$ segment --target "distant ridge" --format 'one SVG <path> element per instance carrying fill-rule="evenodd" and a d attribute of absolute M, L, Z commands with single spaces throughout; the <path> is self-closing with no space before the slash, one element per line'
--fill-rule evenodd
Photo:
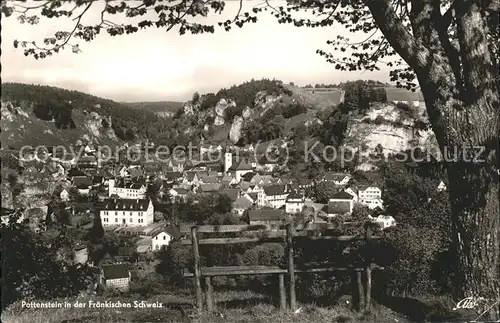
<path fill-rule="evenodd" d="M 165 113 L 169 114 L 173 114 L 183 107 L 184 102 L 172 101 L 152 101 L 148 102 L 122 102 L 122 104 L 130 107 L 140 109 L 144 109 L 157 114 L 161 114 Z"/>

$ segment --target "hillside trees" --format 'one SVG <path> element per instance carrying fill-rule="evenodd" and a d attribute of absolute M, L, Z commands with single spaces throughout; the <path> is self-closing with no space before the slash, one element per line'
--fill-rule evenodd
<path fill-rule="evenodd" d="M 33 105 L 33 112 L 37 118 L 47 121 L 54 121 L 57 128 L 64 129 L 76 128 L 73 118 L 74 111 L 84 111 L 91 112 L 93 111 L 105 116 L 110 116 L 112 121 L 112 127 L 117 137 L 123 140 L 132 140 L 136 138 L 148 138 L 155 141 L 161 138 L 170 136 L 171 127 L 168 126 L 170 121 L 168 119 L 159 117 L 147 110 L 142 110 L 141 113 L 137 113 L 137 109 L 109 100 L 96 97 L 91 95 L 76 91 L 71 91 L 49 86 L 45 86 L 14 83 L 2 83 L 2 100 L 13 101 L 26 102 Z M 103 121 L 102 127 L 109 127 L 109 123 Z"/>
<path fill-rule="evenodd" d="M 48 299 L 56 297 L 76 296 L 80 291 L 91 288 L 94 281 L 95 269 L 86 265 L 76 265 L 66 259 L 61 259 L 56 256 L 64 248 L 68 247 L 64 232 L 60 233 L 50 245 L 43 241 L 40 235 L 30 231 L 27 225 L 12 221 L 8 224 L 0 226 L 1 235 L 2 265 L 2 309 L 17 300 L 31 298 Z"/>
<path fill-rule="evenodd" d="M 336 69 L 345 71 L 376 70 L 383 59 L 399 55 L 399 61 L 387 63 L 392 68 L 391 79 L 408 88 L 414 88 L 417 80 L 421 87 L 431 125 L 441 149 L 448 147 L 457 148 L 458 154 L 453 162 L 447 162 L 452 216 L 452 223 L 457 272 L 455 296 L 460 299 L 466 296 L 479 296 L 494 299 L 500 299 L 500 284 L 497 279 L 500 265 L 500 253 L 498 227 L 500 223 L 498 199 L 499 184 L 498 177 L 498 141 L 499 125 L 498 110 L 500 93 L 497 73 L 500 59 L 498 41 L 498 0 L 378 0 L 288 1 L 284 6 L 276 7 L 266 1 L 264 6 L 254 6 L 251 12 L 240 13 L 233 19 L 213 25 L 200 24 L 194 17 L 224 11 L 224 1 L 203 2 L 183 1 L 173 4 L 158 4 L 154 1 L 145 1 L 140 5 L 124 2 L 114 5 L 108 2 L 104 5 L 103 18 L 125 11 L 129 18 L 145 15 L 149 8 L 155 8 L 159 20 L 146 20 L 135 24 L 117 25 L 77 26 L 73 32 L 63 33 L 63 37 L 48 38 L 47 49 L 31 42 L 15 41 L 14 46 L 22 46 L 26 55 L 43 58 L 61 50 L 72 37 L 90 41 L 103 29 L 113 36 L 136 32 L 140 29 L 155 26 L 169 30 L 177 26 L 180 33 L 212 33 L 219 27 L 229 31 L 234 24 L 240 27 L 245 23 L 257 21 L 257 14 L 265 10 L 271 11 L 280 23 L 291 23 L 300 27 L 326 27 L 336 23 L 344 25 L 352 32 L 363 32 L 370 35 L 366 40 L 356 43 L 342 36 L 328 42 L 338 53 L 332 54 L 318 50 Z M 48 17 L 73 15 L 73 11 L 63 10 L 60 2 L 47 2 L 41 16 Z M 16 7 L 14 2 L 2 2 L 2 13 L 9 17 L 18 9 L 25 16 L 28 9 Z M 316 19 L 296 18 L 293 11 L 313 10 Z M 76 2 L 80 19 L 94 2 Z M 488 318 L 497 320 L 500 316 L 500 305 L 491 310 L 486 309 Z M 471 147 L 481 147 L 480 161 L 470 162 L 476 152 Z"/>

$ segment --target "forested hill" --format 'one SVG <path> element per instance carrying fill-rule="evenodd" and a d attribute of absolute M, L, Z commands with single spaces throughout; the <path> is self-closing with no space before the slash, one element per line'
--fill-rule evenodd
<path fill-rule="evenodd" d="M 11 102 L 13 106 L 18 106 L 33 113 L 36 118 L 45 121 L 53 121 L 58 129 L 68 129 L 75 128 L 74 112 L 79 111 L 94 112 L 104 117 L 111 117 L 111 125 L 104 121 L 103 128 L 111 126 L 119 139 L 126 140 L 133 140 L 137 138 L 153 138 L 160 135 L 171 126 L 168 119 L 160 118 L 152 112 L 147 110 L 139 111 L 132 107 L 107 99 L 76 91 L 68 90 L 50 86 L 16 83 L 3 83 L 1 97 L 3 102 Z"/>

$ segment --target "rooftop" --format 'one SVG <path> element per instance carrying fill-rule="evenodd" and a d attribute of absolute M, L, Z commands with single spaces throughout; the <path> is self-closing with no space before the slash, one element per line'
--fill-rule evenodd
<path fill-rule="evenodd" d="M 250 210 L 249 213 L 249 220 L 252 221 L 283 221 L 285 218 L 285 214 L 283 210 L 274 210 L 276 209 L 271 210 L 267 209 L 269 210 Z"/>
<path fill-rule="evenodd" d="M 113 279 L 128 278 L 129 276 L 129 269 L 127 264 L 114 264 L 105 266 L 102 267 L 104 278 L 107 279 Z"/>
<path fill-rule="evenodd" d="M 139 211 L 143 211 L 147 210 L 149 205 L 150 201 L 149 199 L 105 199 L 102 203 L 103 207 L 101 208 L 104 210 L 124 210 Z"/>

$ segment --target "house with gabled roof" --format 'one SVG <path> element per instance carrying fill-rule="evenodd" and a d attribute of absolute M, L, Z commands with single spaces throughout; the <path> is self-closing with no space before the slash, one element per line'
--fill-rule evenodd
<path fill-rule="evenodd" d="M 246 193 L 242 196 L 246 198 L 254 204 L 257 204 L 258 202 L 258 198 L 259 196 L 257 192 L 253 192 L 255 193 Z"/>
<path fill-rule="evenodd" d="M 239 198 L 235 200 L 232 204 L 232 208 L 233 212 L 234 213 L 240 216 L 243 215 L 244 211 L 250 208 L 253 204 L 248 198 L 244 197 L 239 197 Z"/>
<path fill-rule="evenodd" d="M 68 172 L 67 178 L 71 181 L 72 181 L 73 177 L 80 176 L 87 176 L 87 174 L 80 169 L 78 168 L 73 167 L 69 169 Z"/>
<path fill-rule="evenodd" d="M 206 184 L 200 184 L 198 187 L 196 192 L 199 193 L 214 193 L 219 191 L 221 187 L 221 184 L 217 183 L 210 183 Z"/>
<path fill-rule="evenodd" d="M 199 176 L 199 180 L 200 184 L 209 184 L 218 183 L 219 181 L 219 179 L 217 175 L 210 175 L 206 173 L 201 173 Z"/>
<path fill-rule="evenodd" d="M 196 186 L 201 184 L 200 175 L 205 173 L 203 172 L 187 171 L 189 172 L 185 172 L 184 175 L 183 184 L 186 185 L 192 186 L 192 185 Z"/>
<path fill-rule="evenodd" d="M 185 201 L 189 192 L 188 190 L 182 187 L 172 187 L 169 191 L 170 196 L 171 196 L 174 201 Z"/>
<path fill-rule="evenodd" d="M 151 240 L 151 246 L 153 251 L 158 251 L 162 249 L 167 247 L 171 242 L 175 240 L 180 239 L 181 235 L 178 227 L 172 226 L 167 226 L 153 232 Z"/>
<path fill-rule="evenodd" d="M 286 219 L 284 210 L 262 209 L 257 210 L 249 210 L 249 225 L 279 225 L 284 224 Z"/>
<path fill-rule="evenodd" d="M 118 264 L 114 264 L 102 266 L 100 277 L 100 282 L 103 287 L 107 288 L 121 290 L 126 292 L 129 288 L 131 277 L 131 273 L 129 269 L 129 264 L 119 263 Z"/>
<path fill-rule="evenodd" d="M 90 168 L 94 168 L 98 167 L 98 161 L 96 157 L 94 156 L 82 156 L 78 158 L 76 162 L 78 167 L 81 168 L 85 169 Z"/>
<path fill-rule="evenodd" d="M 128 177 L 129 175 L 129 168 L 127 166 L 123 165 L 117 169 L 116 174 L 117 175 L 121 177 Z"/>
<path fill-rule="evenodd" d="M 234 164 L 230 167 L 229 166 L 228 173 L 233 176 L 234 176 L 237 182 L 240 182 L 243 175 L 253 171 L 253 167 L 244 160 L 240 160 L 240 161 Z"/>
<path fill-rule="evenodd" d="M 329 217 L 333 217 L 339 215 L 347 214 L 351 214 L 353 210 L 354 204 L 354 197 L 350 194 L 344 191 L 340 191 L 330 198 L 328 202 L 326 212 Z"/>
<path fill-rule="evenodd" d="M 176 158 L 170 158 L 167 164 L 169 170 L 177 172 L 183 172 L 185 168 L 185 164 L 184 161 L 179 160 Z"/>
<path fill-rule="evenodd" d="M 285 203 L 285 209 L 286 213 L 291 214 L 295 214 L 301 212 L 304 207 L 305 203 L 305 198 L 303 195 L 296 193 L 292 193 L 287 196 Z"/>
<path fill-rule="evenodd" d="M 344 192 L 348 192 L 347 193 L 353 196 L 353 199 L 355 203 L 358 202 L 358 196 L 356 192 L 350 187 L 349 187 L 345 189 L 344 188 Z"/>
<path fill-rule="evenodd" d="M 225 188 L 221 188 L 219 192 L 224 195 L 227 195 L 233 202 L 237 200 L 241 195 L 241 190 L 238 188 L 231 188 L 227 187 Z"/>
<path fill-rule="evenodd" d="M 101 222 L 103 226 L 147 226 L 154 222 L 154 207 L 150 199 L 107 199 L 102 202 L 100 213 Z"/>
<path fill-rule="evenodd" d="M 72 185 L 78 190 L 79 194 L 85 195 L 89 194 L 91 188 L 93 183 L 92 182 L 92 178 L 87 176 L 74 176 L 72 180 Z"/>
<path fill-rule="evenodd" d="M 68 190 L 61 185 L 58 185 L 54 190 L 52 194 L 53 197 L 57 197 L 59 199 L 64 202 L 68 201 L 70 196 Z"/>
<path fill-rule="evenodd" d="M 360 201 L 360 204 L 366 206 L 371 209 L 377 209 L 375 208 L 383 209 L 383 200 L 381 199 L 373 199 L 371 200 L 366 200 Z"/>
<path fill-rule="evenodd" d="M 290 195 L 286 185 L 273 185 L 271 186 L 265 186 L 258 194 L 258 205 L 262 207 L 263 206 L 267 206 L 272 207 L 277 209 L 285 206 L 287 196 Z"/>
<path fill-rule="evenodd" d="M 176 183 L 181 181 L 183 176 L 182 173 L 178 172 L 176 172 L 168 171 L 164 173 L 164 178 L 167 183 L 171 184 Z"/>
<path fill-rule="evenodd" d="M 320 181 L 320 182 L 324 181 L 328 182 L 332 182 L 336 185 L 341 186 L 347 185 L 351 179 L 351 175 L 347 173 L 343 173 L 327 172 L 323 177 Z"/>
<path fill-rule="evenodd" d="M 142 199 L 146 198 L 146 184 L 144 179 L 133 182 L 127 182 L 123 179 L 119 179 L 118 181 L 114 179 L 110 179 L 108 182 L 108 193 L 110 197 L 115 194 L 119 196 L 120 198 L 125 199 Z"/>
<path fill-rule="evenodd" d="M 448 190 L 447 189 L 447 187 L 444 181 L 442 180 L 441 180 L 436 189 L 440 192 Z"/>

